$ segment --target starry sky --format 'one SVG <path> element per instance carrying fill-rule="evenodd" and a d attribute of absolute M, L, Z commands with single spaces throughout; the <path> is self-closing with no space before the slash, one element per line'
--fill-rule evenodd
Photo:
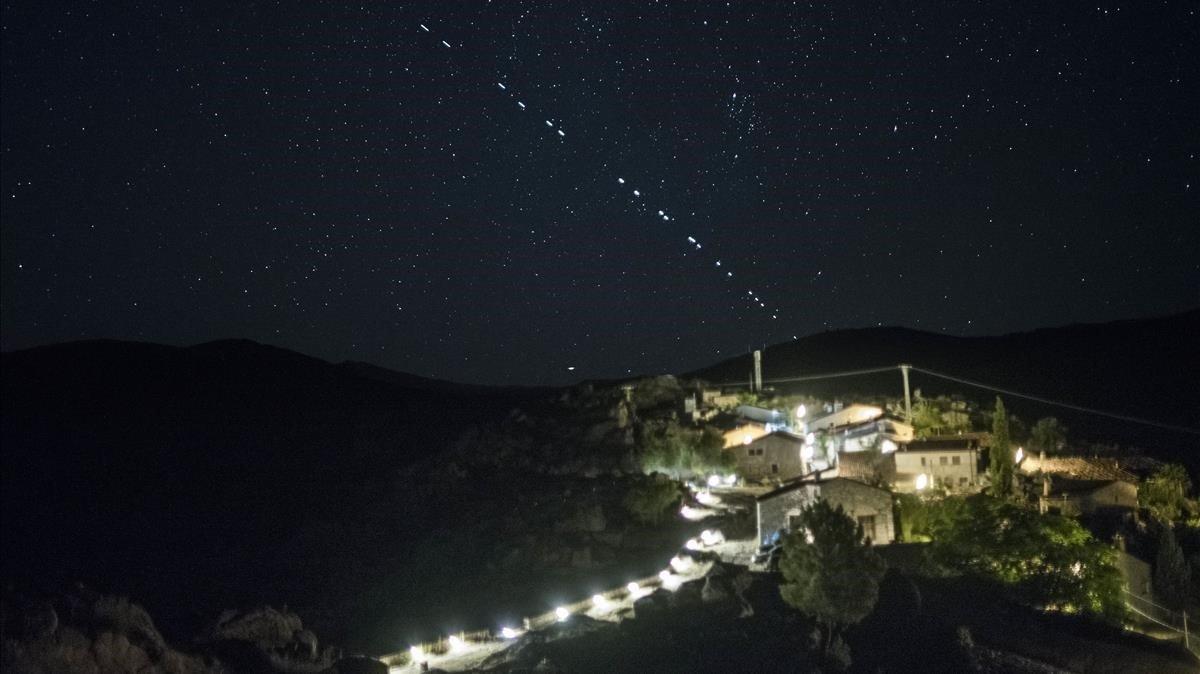
<path fill-rule="evenodd" d="M 3 2 L 0 116 L 0 337 L 4 350 L 75 339 L 116 338 L 182 344 L 240 336 L 331 359 L 362 360 L 423 375 L 480 383 L 549 383 L 696 368 L 760 345 L 833 328 L 895 324 L 965 336 L 1160 314 L 1200 305 L 1200 5 L 1194 2 L 976 3 L 359 2 L 25 2 Z"/>

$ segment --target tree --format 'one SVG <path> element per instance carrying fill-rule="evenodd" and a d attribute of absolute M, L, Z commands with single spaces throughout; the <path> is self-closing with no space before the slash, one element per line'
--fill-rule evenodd
<path fill-rule="evenodd" d="M 1153 517 L 1164 523 L 1174 522 L 1180 519 L 1184 510 L 1187 506 L 1187 496 L 1191 488 L 1191 481 L 1185 469 L 1177 464 L 1166 464 L 1158 469 L 1153 476 L 1146 481 L 1139 490 L 1139 500 L 1142 506 L 1148 509 Z"/>
<path fill-rule="evenodd" d="M 1031 432 L 1032 446 L 1036 449 L 1052 454 L 1057 453 L 1066 442 L 1067 434 L 1067 428 L 1057 419 L 1053 417 L 1044 417 L 1036 422 Z"/>
<path fill-rule="evenodd" d="M 1098 541 L 1074 519 L 1054 514 L 1041 514 L 1006 500 L 981 494 L 965 498 L 950 498 L 930 520 L 933 558 L 950 569 L 993 580 L 1012 587 L 1024 601 L 1042 607 L 1069 612 L 1087 612 L 1118 620 L 1124 616 L 1121 575 L 1116 565 L 1116 553 L 1112 548 Z"/>
<path fill-rule="evenodd" d="M 1155 595 L 1163 602 L 1176 609 L 1183 607 L 1190 592 L 1190 571 L 1182 549 L 1177 542 L 1172 526 L 1168 523 L 1164 523 L 1161 528 L 1155 562 L 1153 579 Z"/>
<path fill-rule="evenodd" d="M 888 474 L 886 458 L 882 450 L 882 436 L 876 435 L 874 439 L 865 447 L 863 452 L 864 472 L 861 478 L 868 485 L 884 488 L 888 487 Z"/>
<path fill-rule="evenodd" d="M 991 493 L 995 496 L 1003 498 L 1011 497 L 1013 490 L 1014 458 L 1011 448 L 1008 419 L 1002 400 L 997 396 L 993 424 L 993 428 L 989 458 L 988 473 L 991 485 Z"/>
<path fill-rule="evenodd" d="M 914 428 L 915 435 L 922 438 L 937 434 L 944 425 L 941 412 L 932 401 L 924 398 L 919 398 L 912 407 L 912 417 L 911 422 Z"/>
<path fill-rule="evenodd" d="M 724 437 L 714 429 L 691 429 L 682 427 L 672 420 L 656 430 L 650 431 L 644 439 L 641 460 L 642 467 L 645 472 L 661 472 L 678 479 L 691 476 L 732 470 L 737 460 L 733 453 L 724 451 Z"/>
<path fill-rule="evenodd" d="M 822 499 L 802 511 L 799 518 L 801 527 L 785 536 L 780 568 L 785 582 L 780 587 L 782 598 L 790 605 L 813 617 L 823 631 L 822 658 L 827 656 L 834 641 L 846 627 L 857 623 L 871 613 L 878 597 L 879 582 L 886 568 L 882 560 L 865 540 L 862 528 L 839 506 L 835 509 Z"/>
<path fill-rule="evenodd" d="M 681 501 L 681 496 L 678 484 L 666 479 L 653 479 L 647 482 L 635 485 L 627 492 L 623 500 L 623 504 L 627 512 L 639 523 L 656 525 L 662 521 L 663 517 Z"/>

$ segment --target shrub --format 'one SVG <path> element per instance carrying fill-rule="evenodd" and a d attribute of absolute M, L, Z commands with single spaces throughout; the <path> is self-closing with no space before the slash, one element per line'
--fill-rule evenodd
<path fill-rule="evenodd" d="M 661 522 L 667 512 L 672 510 L 681 500 L 681 495 L 677 483 L 669 480 L 659 480 L 655 479 L 641 483 L 631 488 L 624 497 L 623 504 L 627 512 L 638 522 L 645 524 L 657 524 Z"/>

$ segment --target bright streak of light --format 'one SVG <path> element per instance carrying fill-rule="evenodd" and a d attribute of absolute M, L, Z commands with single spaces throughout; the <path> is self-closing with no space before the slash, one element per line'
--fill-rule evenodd
<path fill-rule="evenodd" d="M 519 632 L 512 628 L 508 627 L 504 627 L 501 631 L 501 635 L 506 639 L 513 639 L 519 636 Z"/>
<path fill-rule="evenodd" d="M 448 644 L 452 650 L 463 650 L 466 646 L 466 642 L 462 639 L 456 635 L 452 635 L 448 637 Z"/>

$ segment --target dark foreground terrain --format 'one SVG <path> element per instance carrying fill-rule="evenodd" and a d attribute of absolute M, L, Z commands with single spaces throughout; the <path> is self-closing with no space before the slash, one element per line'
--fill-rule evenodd
<path fill-rule="evenodd" d="M 125 596 L 146 607 L 163 642 L 189 649 L 231 609 L 248 616 L 256 606 L 274 606 L 320 638 L 349 652 L 384 653 L 461 629 L 487 627 L 656 571 L 689 533 L 684 522 L 645 525 L 630 518 L 622 499 L 643 483 L 635 439 L 642 424 L 673 412 L 679 385 L 652 379 L 639 384 L 631 410 L 620 411 L 620 389 L 585 384 L 569 389 L 491 389 L 437 382 L 354 363 L 335 364 L 251 342 L 225 341 L 184 348 L 117 342 L 83 342 L 2 354 L 0 468 L 6 617 L 48 600 L 61 604 L 56 624 L 94 640 L 108 629 L 92 608 L 101 597 Z M 1195 426 L 1200 405 L 1195 385 L 1198 312 L 1161 320 L 1076 328 L 980 341 L 885 330 L 832 333 L 767 350 L 768 373 L 788 374 L 907 361 L 1046 395 L 1081 395 L 1074 400 Z M 1151 450 L 1185 455 L 1193 438 L 1137 431 L 1132 439 Z M 685 632 L 637 647 L 647 657 L 664 647 L 676 658 L 693 650 Z M 270 650 L 302 651 L 310 641 L 280 629 Z M 741 644 L 759 642 L 751 622 L 734 622 L 730 638 Z M 792 627 L 785 621 L 760 627 L 765 633 L 785 635 L 780 650 L 791 652 Z M 715 381 L 734 376 L 743 364 L 734 361 L 701 373 Z M 635 642 L 646 621 L 618 629 Z M 1098 374 L 1121 354 L 1116 377 Z M 899 377 L 890 375 L 881 385 L 894 395 Z M 743 659 L 760 647 L 728 649 Z M 1072 428 L 1099 433 L 1095 423 Z"/>

